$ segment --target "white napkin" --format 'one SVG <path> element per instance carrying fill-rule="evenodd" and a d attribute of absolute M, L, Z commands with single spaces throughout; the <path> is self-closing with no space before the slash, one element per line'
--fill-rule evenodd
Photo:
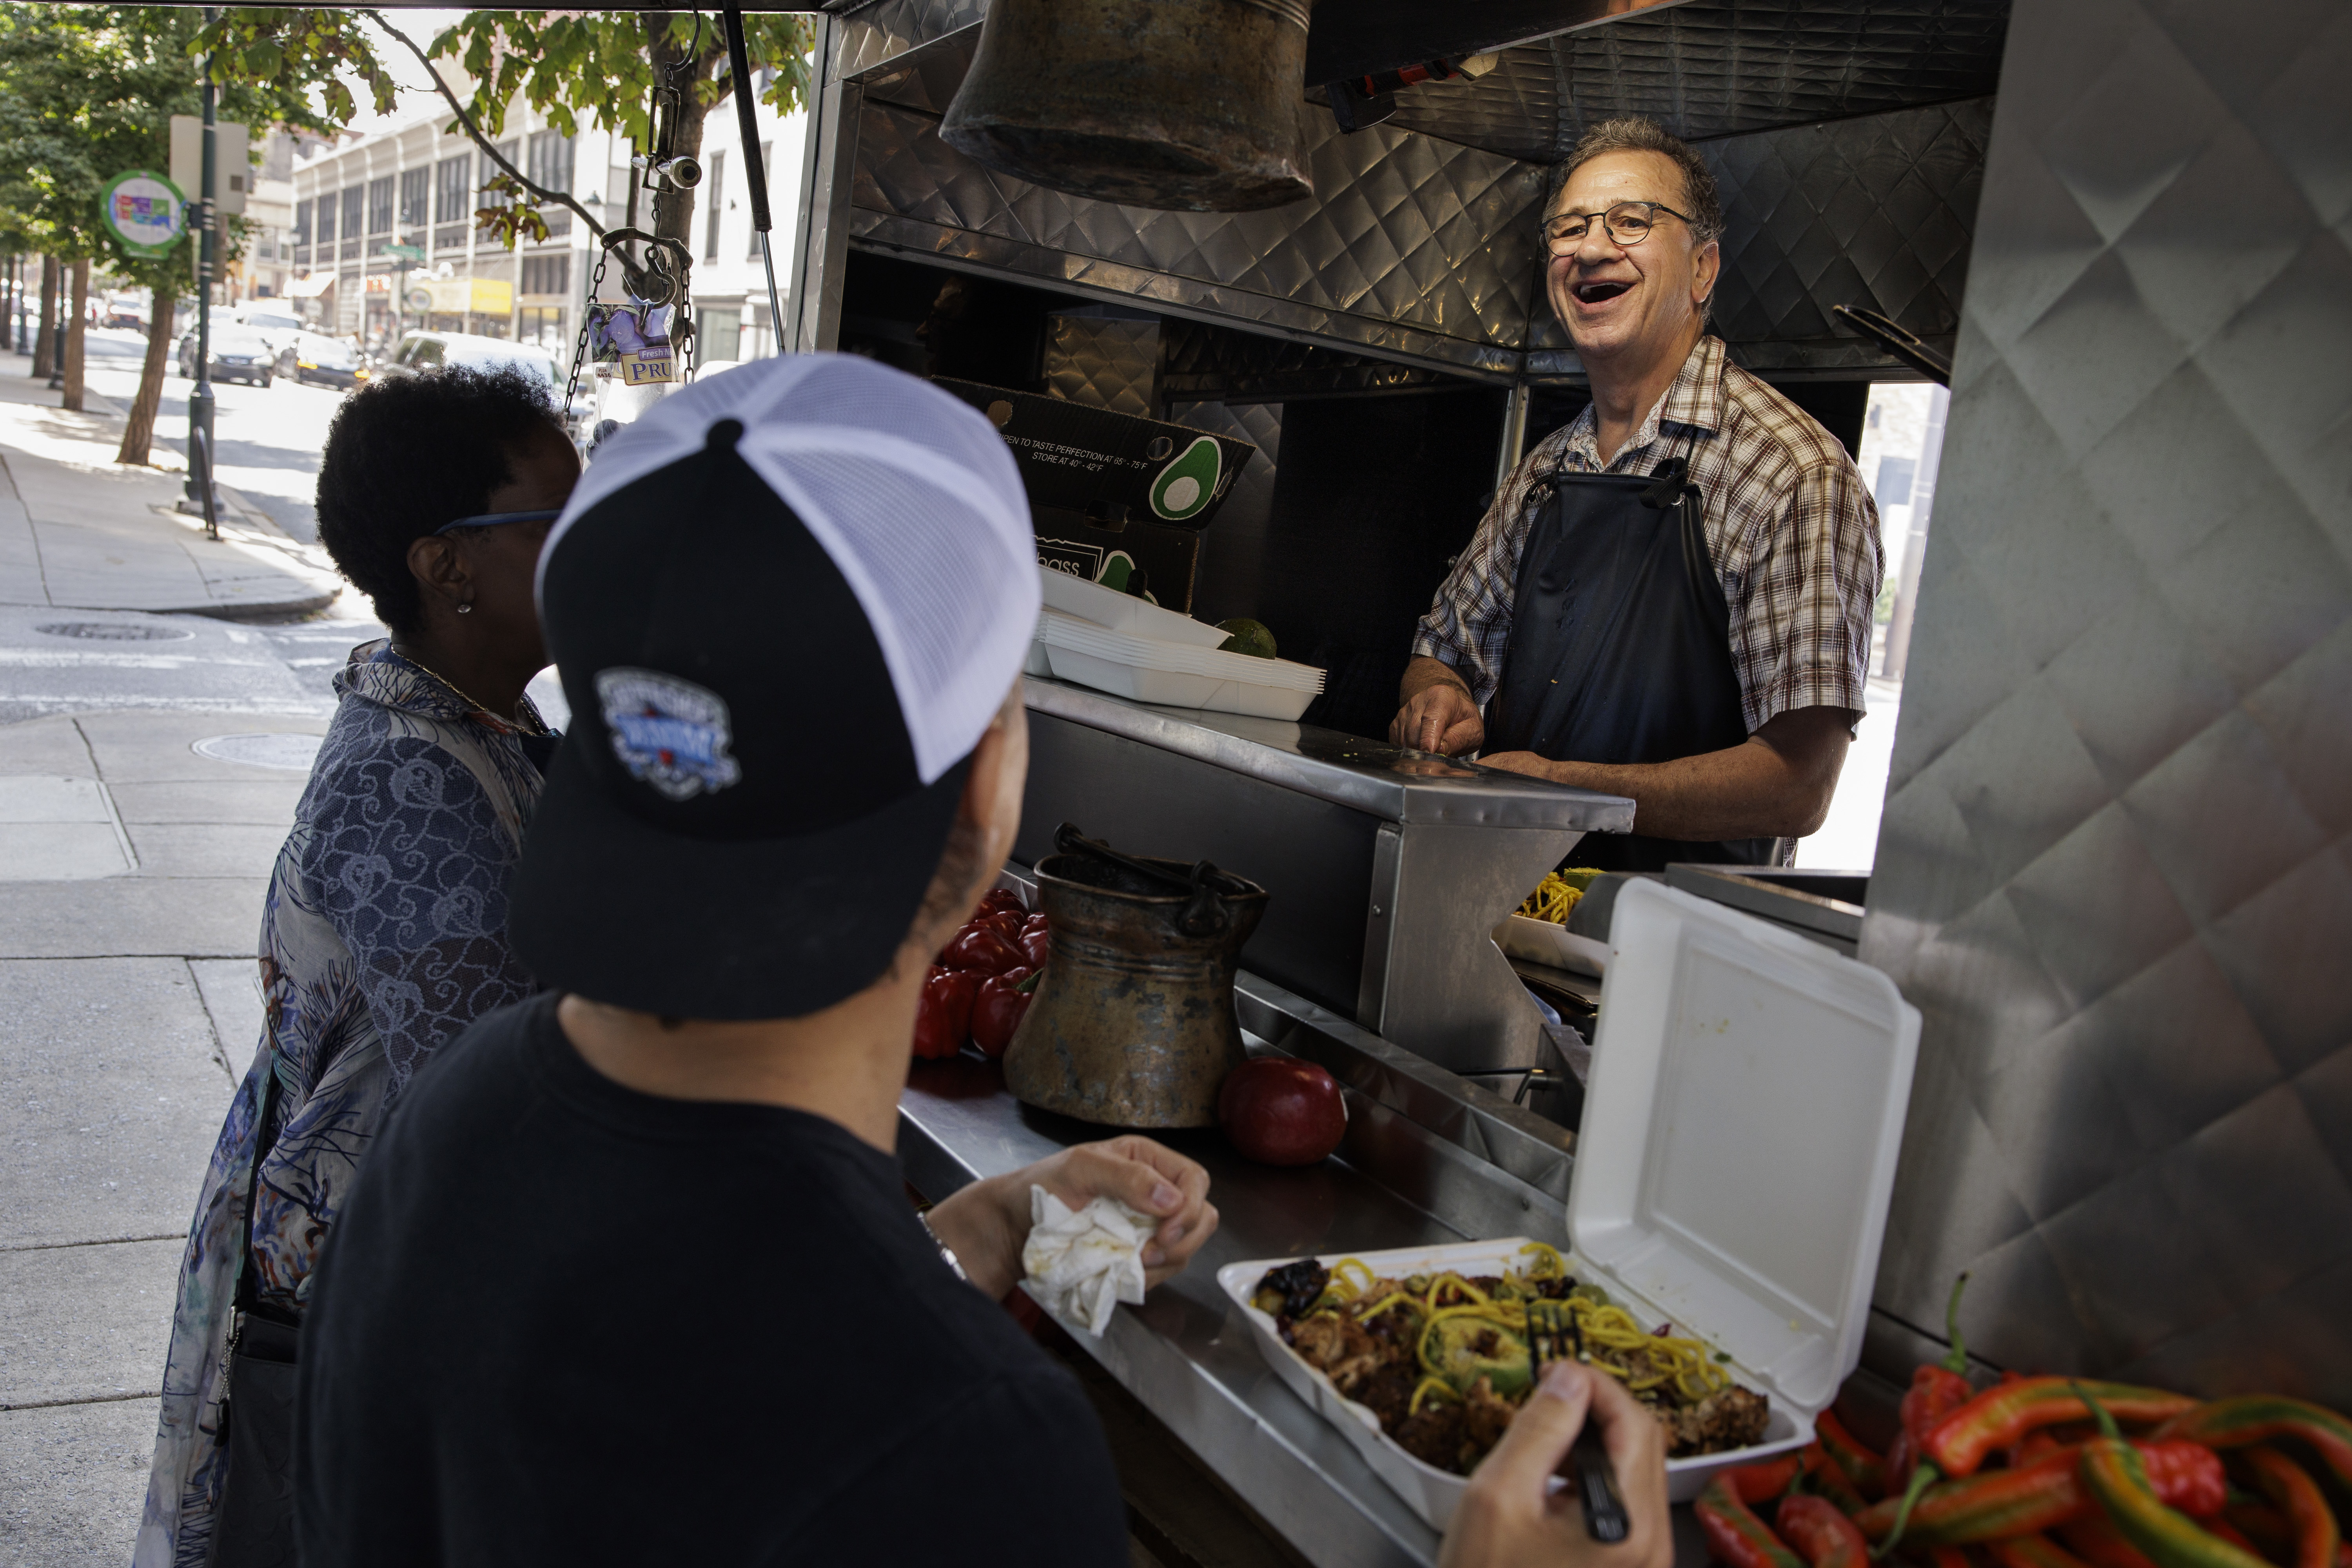
<path fill-rule="evenodd" d="M 1023 1250 L 1024 1289 L 1054 1317 L 1099 1338 L 1118 1302 L 1141 1303 L 1145 1295 L 1145 1270 L 1139 1254 L 1160 1222 L 1108 1196 L 1098 1197 L 1075 1213 L 1041 1185 L 1032 1185 L 1033 1226 Z"/>

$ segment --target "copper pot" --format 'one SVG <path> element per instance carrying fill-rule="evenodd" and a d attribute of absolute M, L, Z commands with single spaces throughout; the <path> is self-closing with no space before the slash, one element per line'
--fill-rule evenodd
<path fill-rule="evenodd" d="M 1237 212 L 1286 204 L 1313 195 L 1299 122 L 1310 0 L 992 0 L 975 57 L 940 125 L 940 139 L 980 163 L 1033 183 L 1085 197 L 1160 209 Z"/>
<path fill-rule="evenodd" d="M 1217 1093 L 1226 1074 L 1246 1058 L 1232 995 L 1240 952 L 1262 916 L 1268 895 L 1256 885 L 1217 872 L 1208 893 L 1187 893 L 1089 856 L 1056 853 L 1034 867 L 1040 899 L 1052 932 L 1052 953 L 1034 1000 L 1007 1048 L 1003 1066 L 1007 1088 L 1024 1103 L 1101 1124 L 1140 1130 L 1213 1125 Z M 1181 862 L 1147 859 L 1140 862 L 1182 878 L 1190 869 Z"/>

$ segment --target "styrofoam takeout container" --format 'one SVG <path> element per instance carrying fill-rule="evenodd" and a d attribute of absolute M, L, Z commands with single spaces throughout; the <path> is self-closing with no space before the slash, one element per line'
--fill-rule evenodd
<path fill-rule="evenodd" d="M 1229 633 L 1139 597 L 1040 564 L 1039 571 L 1045 606 L 1117 630 L 1157 641 L 1214 649 L 1228 638 Z"/>
<path fill-rule="evenodd" d="M 1499 922 L 1490 934 L 1504 954 L 1574 972 L 1605 976 L 1610 956 L 1609 944 L 1574 934 L 1559 924 L 1515 913 Z"/>
<path fill-rule="evenodd" d="M 1635 879 L 1622 889 L 1611 921 L 1612 962 L 1602 989 L 1567 1215 L 1570 1272 L 1603 1289 L 1646 1328 L 1664 1322 L 1727 1353 L 1727 1372 L 1772 1403 L 1767 1442 L 1742 1451 L 1668 1461 L 1669 1497 L 1686 1502 L 1718 1471 L 1800 1447 L 1859 1360 L 1916 1055 L 1920 1019 L 1885 974 L 1778 927 L 1654 882 Z M 1276 1373 L 1333 1423 L 1425 1521 L 1444 1529 L 1465 1482 L 1413 1458 L 1379 1431 L 1377 1420 L 1281 1342 L 1271 1319 L 1247 1303 L 1263 1273 L 1290 1258 L 1227 1265 L 1217 1279 L 1250 1321 Z M 1356 1255 L 1382 1276 L 1428 1271 L 1492 1272 L 1526 1243 L 1510 1239 Z"/>
<path fill-rule="evenodd" d="M 1140 701 L 1287 720 L 1298 719 L 1322 688 L 1323 671 L 1309 666 L 1154 640 L 1098 625 L 1048 607 L 1041 612 L 1037 636 L 1055 677 Z"/>

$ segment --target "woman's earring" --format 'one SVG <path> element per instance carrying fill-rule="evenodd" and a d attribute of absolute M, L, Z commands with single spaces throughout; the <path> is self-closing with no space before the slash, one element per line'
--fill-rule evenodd
<path fill-rule="evenodd" d="M 469 614 L 473 607 L 470 602 L 461 602 L 457 607 L 457 614 L 461 615 Z"/>

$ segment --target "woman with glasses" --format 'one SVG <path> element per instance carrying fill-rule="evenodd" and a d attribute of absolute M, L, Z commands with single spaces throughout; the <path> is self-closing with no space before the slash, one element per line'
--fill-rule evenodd
<path fill-rule="evenodd" d="M 290 1476 L 284 1457 L 295 1339 L 321 1247 L 373 1138 L 418 1068 L 475 1019 L 536 989 L 506 942 L 506 889 L 556 740 L 523 693 L 547 659 L 532 597 L 537 554 L 581 468 L 543 381 L 508 366 L 374 383 L 346 397 L 330 430 L 317 489 L 320 538 L 345 576 L 369 597 L 392 636 L 357 647 L 334 682 L 341 699 L 266 894 L 258 950 L 267 1022 L 251 1070 L 235 1096 L 202 1189 L 182 1269 L 154 1460 L 134 1561 L 142 1565 L 262 1563 L 290 1538 Z"/>

